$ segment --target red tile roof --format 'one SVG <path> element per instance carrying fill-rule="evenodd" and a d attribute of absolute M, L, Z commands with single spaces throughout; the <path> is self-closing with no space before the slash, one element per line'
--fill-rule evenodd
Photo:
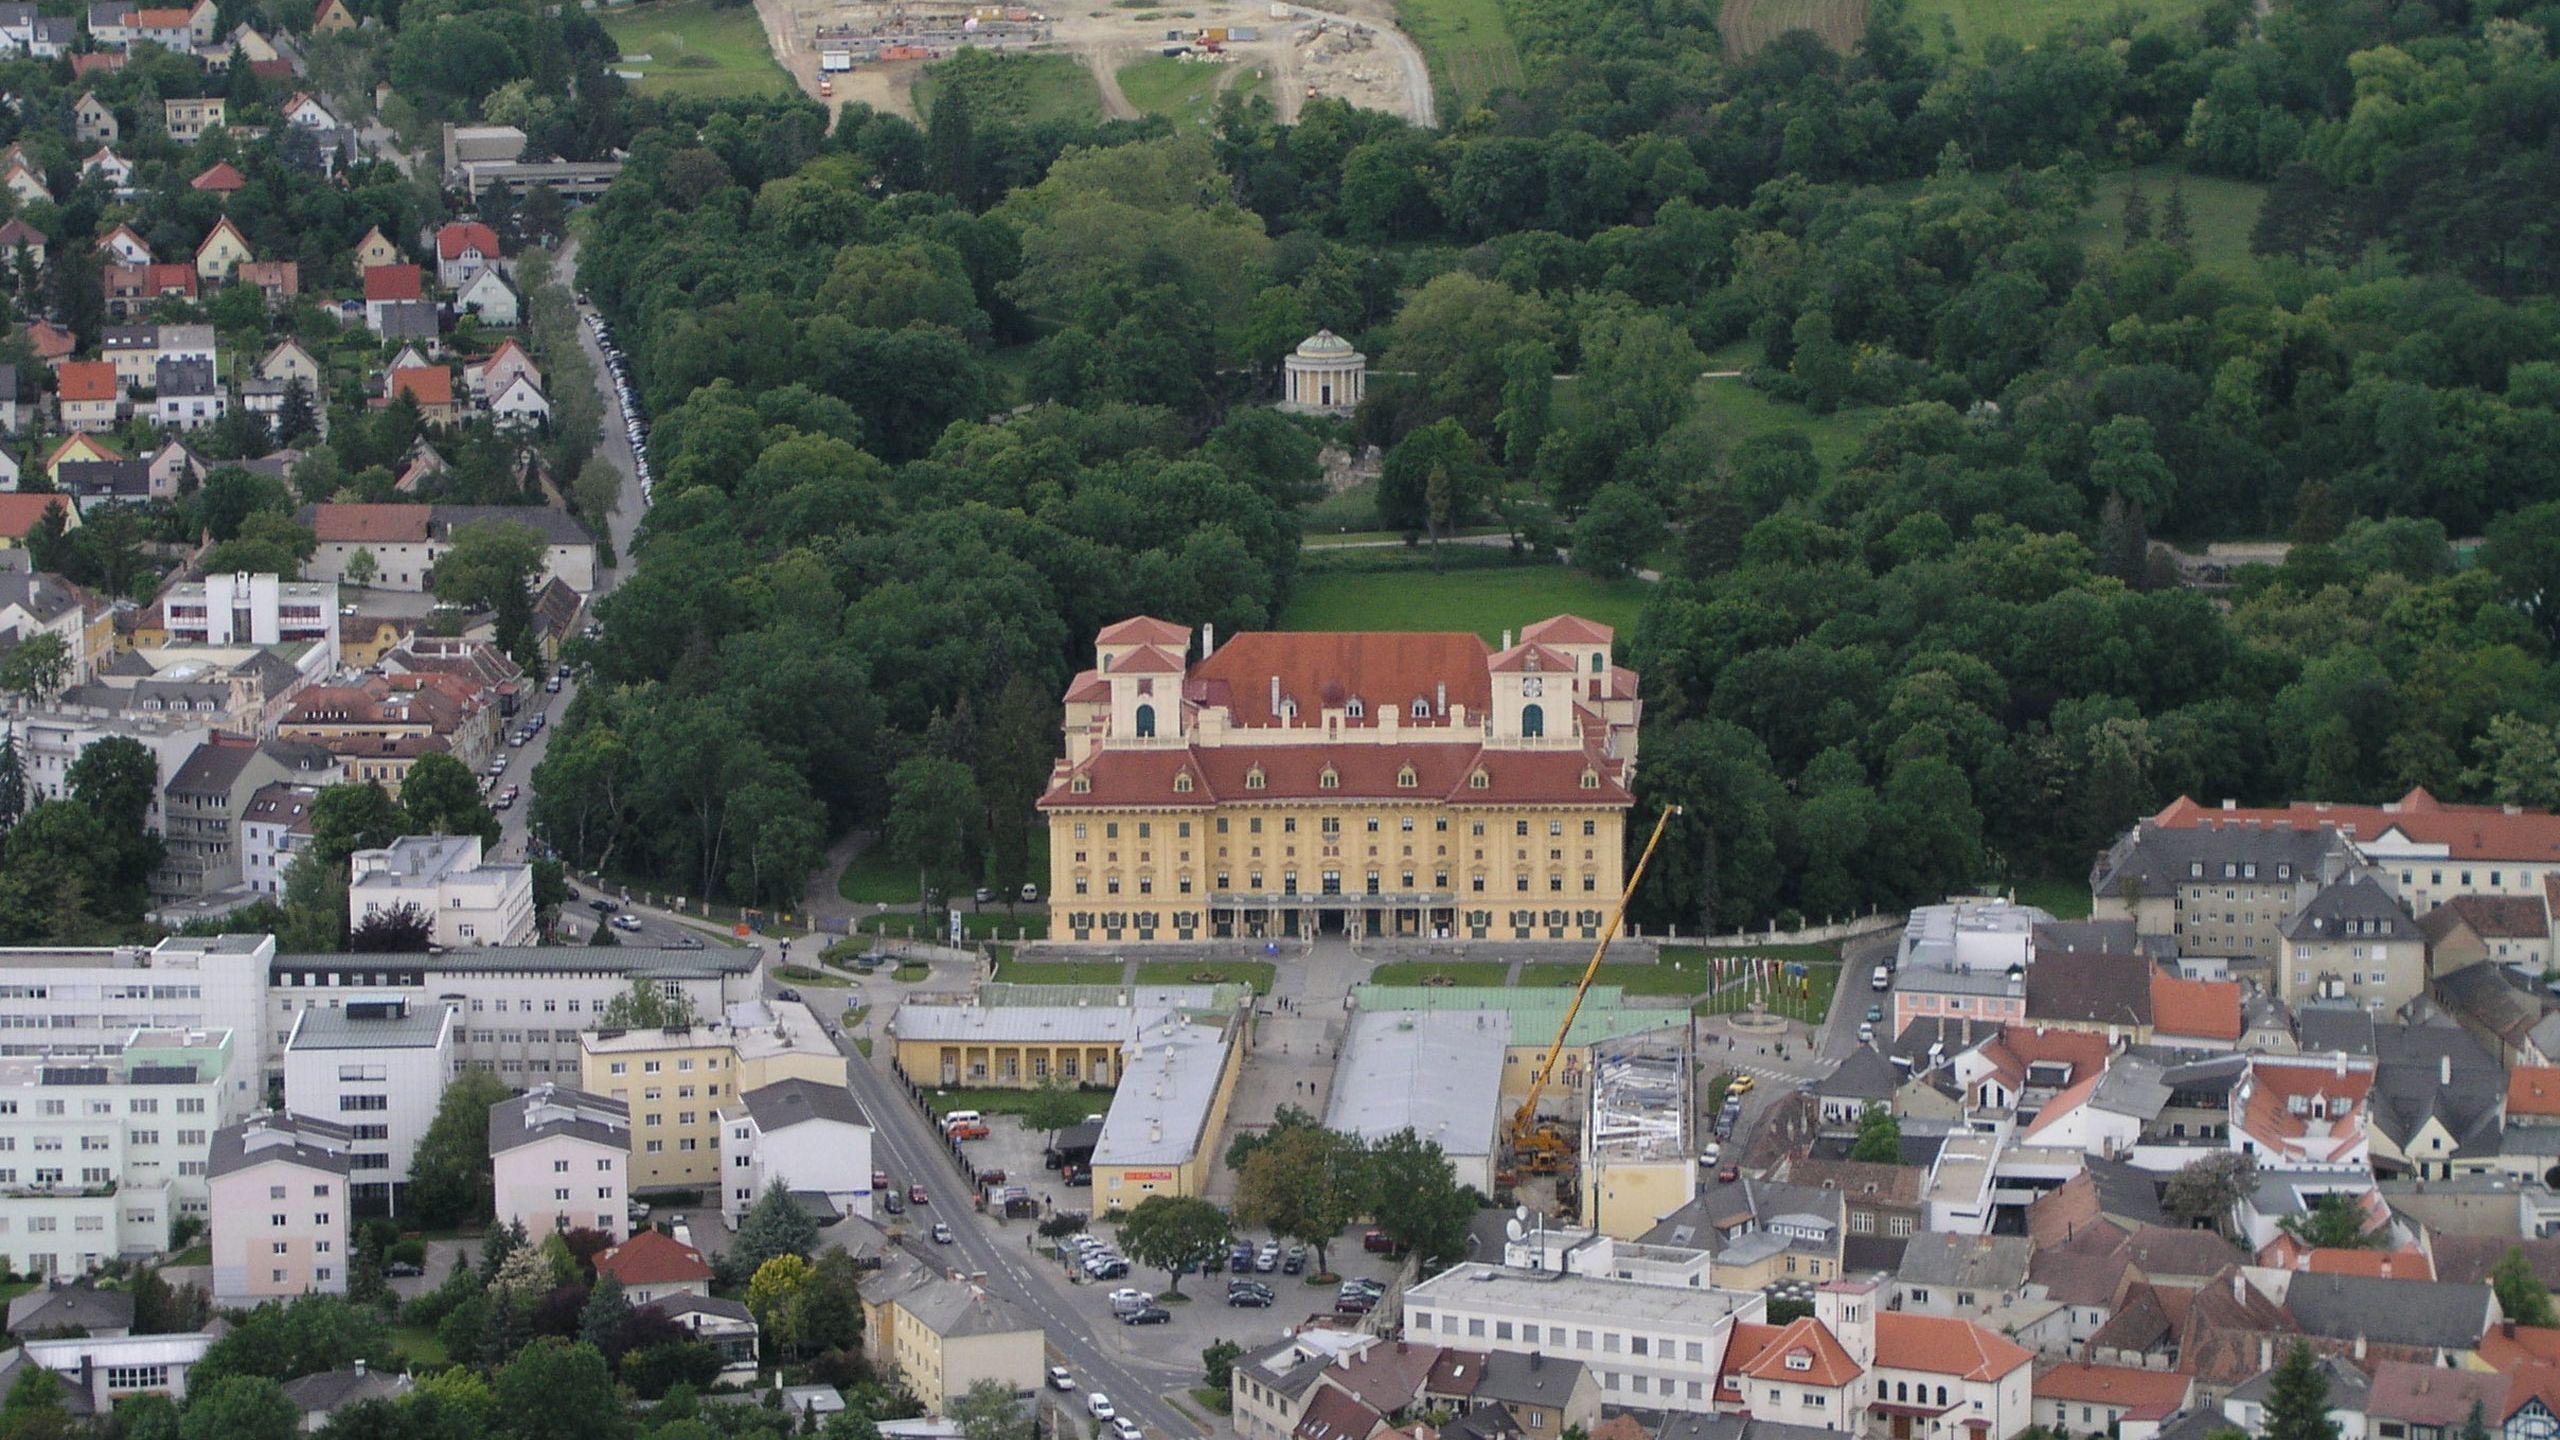
<path fill-rule="evenodd" d="M 1556 804 L 1619 808 L 1631 802 L 1611 760 L 1578 750 L 1501 751 L 1461 742 L 1396 748 L 1348 745 L 1244 746 L 1173 750 L 1104 750 L 1094 753 L 1068 777 L 1057 779 L 1040 804 L 1045 808 L 1090 808 L 1137 805 L 1196 807 L 1212 804 L 1317 800 L 1422 800 L 1454 805 Z M 1176 789 L 1176 776 L 1189 773 L 1190 792 Z M 1074 775 L 1089 781 L 1087 793 L 1074 792 Z M 1488 782 L 1477 790 L 1470 779 L 1481 768 Z M 1583 788 L 1586 770 L 1598 776 L 1597 788 Z M 1398 782 L 1408 768 L 1416 781 L 1409 787 Z"/>
<path fill-rule="evenodd" d="M 190 23 L 191 15 L 189 10 L 182 8 L 150 8 L 135 10 L 130 21 L 131 28 L 164 30 L 186 28 Z"/>
<path fill-rule="evenodd" d="M 2560 1117 L 2560 1067 L 2540 1067 L 2520 1066 L 2510 1071 L 2506 1112 L 2510 1117 L 2518 1115 Z"/>
<path fill-rule="evenodd" d="M 2437 1278 L 2431 1261 L 2424 1252 L 2413 1250 L 2306 1248 L 2288 1235 L 2279 1235 L 2257 1253 L 2257 1262 L 2264 1267 L 2316 1274 L 2346 1275 L 2372 1279 L 2432 1281 Z"/>
<path fill-rule="evenodd" d="M 1185 627 L 1148 616 L 1139 616 L 1105 627 L 1097 637 L 1097 643 L 1106 646 L 1129 644 L 1150 644 L 1187 648 L 1190 633 Z"/>
<path fill-rule="evenodd" d="M 2548 863 L 2560 861 L 2560 817 L 2546 811 L 2509 812 L 2496 805 L 2447 805 L 2419 787 L 2395 803 L 2375 806 L 2298 801 L 2285 808 L 2224 809 L 2207 807 L 2182 796 L 2153 817 L 2160 826 L 2184 828 L 2252 824 L 2308 830 L 2321 828 L 2352 829 L 2356 838 L 2367 843 L 2394 829 L 2421 844 L 2443 845 L 2453 860 L 2518 860 Z"/>
<path fill-rule="evenodd" d="M 117 400 L 121 393 L 120 383 L 112 365 L 103 361 L 74 361 L 60 367 L 58 391 L 59 399 L 65 402 L 96 402 Z"/>
<path fill-rule="evenodd" d="M 2034 1398 L 2129 1407 L 2164 1404 L 2173 1408 L 2184 1403 L 2193 1380 L 2181 1374 L 2126 1367 L 2100 1366 L 2084 1362 L 2060 1365 L 2033 1379 Z"/>
<path fill-rule="evenodd" d="M 0 248 L 14 249 L 21 247 L 35 248 L 45 246 L 49 239 L 44 233 L 17 217 L 12 217 L 0 226 Z"/>
<path fill-rule="evenodd" d="M 1876 1316 L 1876 1362 L 1877 1367 L 1953 1375 L 1968 1380 L 1995 1380 L 2033 1362 L 2030 1353 L 1998 1335 L 1964 1320 L 1889 1312 Z"/>
<path fill-rule="evenodd" d="M 2325 1161 L 2347 1154 L 2363 1136 L 2362 1117 L 2375 1075 L 2369 1061 L 2359 1066 L 2328 1061 L 2284 1063 L 2265 1056 L 2252 1060 L 2247 1085 L 2251 1088 L 2240 1123 L 2249 1135 L 2283 1155 Z M 2325 1116 L 2334 1101 L 2344 1099 L 2349 1105 L 2344 1116 L 2329 1116 L 2330 1135 L 2320 1140 L 2307 1139 L 2311 1113 L 2293 1114 L 2289 1102 L 2297 1096 Z"/>
<path fill-rule="evenodd" d="M 38 321 L 29 323 L 26 331 L 33 353 L 41 360 L 53 360 L 73 353 L 77 347 L 76 337 L 67 329 L 51 322 Z"/>
<path fill-rule="evenodd" d="M 2154 1028 L 2158 1035 L 2211 1039 L 2235 1043 L 2243 1033 L 2242 986 L 2236 982 L 2218 982 L 2181 979 L 2162 971 L 2154 973 L 2151 981 Z"/>
<path fill-rule="evenodd" d="M 38 525 L 48 510 L 61 507 L 69 519 L 70 510 L 68 498 L 58 493 L 0 493 L 0 536 L 21 541 Z"/>
<path fill-rule="evenodd" d="M 89 52 L 69 56 L 75 79 L 94 73 L 113 73 L 123 69 L 128 57 L 120 52 Z"/>
<path fill-rule="evenodd" d="M 427 540 L 431 507 L 424 505 L 339 503 L 321 503 L 312 507 L 312 532 L 321 543 L 423 543 Z"/>
<path fill-rule="evenodd" d="M 2508 1322 L 2492 1328 L 2484 1335 L 2477 1349 L 2478 1358 L 2493 1370 L 2504 1372 L 2526 1364 L 2560 1364 L 2560 1329 L 2523 1326 Z"/>
<path fill-rule="evenodd" d="M 190 182 L 192 190 L 221 193 L 235 192 L 245 187 L 247 178 L 227 161 L 222 161 L 202 172 Z"/>
<path fill-rule="evenodd" d="M 369 267 L 364 272 L 364 298 L 370 302 L 411 301 L 423 298 L 423 278 L 421 268 L 415 265 L 399 264 Z"/>
<path fill-rule="evenodd" d="M 1374 727 L 1383 708 L 1395 705 L 1409 721 L 1411 702 L 1421 700 L 1437 714 L 1439 687 L 1445 685 L 1450 709 L 1464 705 L 1472 718 L 1490 710 L 1489 652 L 1480 637 L 1454 633 L 1311 632 L 1252 632 L 1227 639 L 1210 658 L 1194 664 L 1185 693 L 1200 704 L 1229 707 L 1238 726 L 1269 727 L 1280 723 L 1271 706 L 1271 681 L 1277 676 L 1282 699 L 1295 701 L 1303 721 L 1313 724 L 1319 707 L 1361 698 L 1366 715 L 1345 724 Z"/>
<path fill-rule="evenodd" d="M 482 255 L 494 259 L 500 255 L 499 241 L 492 227 L 478 222 L 456 222 L 440 227 L 436 238 L 439 257 L 448 261 L 461 258 L 468 249 L 477 248 Z"/>
<path fill-rule="evenodd" d="M 1523 629 L 1520 637 L 1523 641 L 1545 644 L 1587 644 L 1608 645 L 1614 641 L 1613 628 L 1572 615 L 1563 615 L 1538 622 Z"/>
<path fill-rule="evenodd" d="M 391 371 L 386 398 L 395 398 L 404 394 L 414 397 L 420 406 L 450 406 L 453 401 L 452 375 L 449 369 L 441 366 L 405 367 Z"/>
<path fill-rule="evenodd" d="M 1738 1322 L 1732 1327 L 1718 1384 L 1719 1392 L 1739 1394 L 1736 1378 L 1743 1365 L 1756 1358 L 1783 1332 L 1785 1327 L 1771 1325 Z"/>
<path fill-rule="evenodd" d="M 680 1244 L 660 1231 L 643 1230 L 628 1241 L 596 1254 L 593 1264 L 598 1277 L 613 1276 L 626 1285 L 683 1283 L 709 1280 L 713 1272 L 697 1248 Z"/>
<path fill-rule="evenodd" d="M 1801 1317 L 1790 1323 L 1749 1358 L 1735 1366 L 1737 1372 L 1750 1378 L 1836 1389 L 1853 1382 L 1864 1370 L 1825 1325 L 1813 1317 Z"/>

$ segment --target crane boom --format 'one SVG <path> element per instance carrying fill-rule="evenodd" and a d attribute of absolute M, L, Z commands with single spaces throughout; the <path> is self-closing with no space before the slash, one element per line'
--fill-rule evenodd
<path fill-rule="evenodd" d="M 1587 964 L 1557 1032 L 1532 1077 L 1527 1096 L 1511 1122 L 1510 1137 L 1516 1148 L 1533 1131 L 1538 1101 L 1558 1059 L 1578 1012 L 1592 985 L 1609 946 L 1624 921 L 1626 910 L 1667 828 L 1669 820 L 1683 812 L 1684 806 L 1670 805 L 1661 814 Z"/>

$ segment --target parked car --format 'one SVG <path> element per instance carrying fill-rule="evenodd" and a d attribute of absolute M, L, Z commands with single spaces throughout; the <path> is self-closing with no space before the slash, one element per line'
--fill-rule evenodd
<path fill-rule="evenodd" d="M 990 903 L 993 897 L 993 891 L 986 887 L 978 887 L 974 892 L 974 902 L 980 905 Z"/>
<path fill-rule="evenodd" d="M 882 1195 L 882 1207 L 886 1214 L 904 1214 L 905 1203 L 900 1195 L 893 1190 Z"/>
<path fill-rule="evenodd" d="M 1171 1312 L 1164 1307 L 1151 1305 L 1141 1309 L 1121 1315 L 1124 1324 L 1133 1326 L 1167 1324 L 1171 1318 Z"/>
<path fill-rule="evenodd" d="M 625 913 L 614 915 L 610 922 L 613 928 L 628 933 L 636 933 L 642 929 L 642 922 L 632 915 Z"/>
<path fill-rule="evenodd" d="M 1275 1298 L 1269 1291 L 1241 1290 L 1230 1290 L 1227 1299 L 1228 1306 L 1244 1308 L 1268 1308 L 1274 1304 Z"/>
<path fill-rule="evenodd" d="M 1382 1232 L 1375 1230 L 1365 1232 L 1363 1239 L 1363 1250 L 1372 1253 L 1390 1253 L 1394 1248 L 1394 1242 Z"/>
<path fill-rule="evenodd" d="M 1867 1009 L 1864 1018 L 1867 1023 L 1881 1023 L 1884 1017 L 1883 1007 L 1879 1004 L 1871 1004 Z"/>
<path fill-rule="evenodd" d="M 1719 1171 L 1717 1178 L 1720 1184 L 1728 1184 L 1736 1182 L 1739 1177 L 1738 1167 L 1729 1165 Z"/>
<path fill-rule="evenodd" d="M 931 1238 L 936 1245 L 950 1245 L 954 1243 L 954 1237 L 950 1228 L 946 1223 L 936 1222 L 931 1229 Z"/>
<path fill-rule="evenodd" d="M 1116 1415 L 1116 1410 L 1106 1395 L 1099 1391 L 1087 1392 L 1085 1406 L 1090 1416 L 1098 1420 L 1108 1421 Z"/>
<path fill-rule="evenodd" d="M 1115 1313 L 1142 1308 L 1152 1304 L 1152 1296 L 1135 1288 L 1124 1287 L 1110 1292 L 1107 1298 Z"/>
<path fill-rule="evenodd" d="M 1874 968 L 1871 979 L 1871 989 L 1880 992 L 1889 990 L 1891 986 L 1891 973 L 1888 967 L 1879 965 Z"/>
<path fill-rule="evenodd" d="M 1229 1255 L 1229 1268 L 1236 1272 L 1249 1272 L 1252 1268 L 1255 1251 L 1249 1243 L 1234 1246 Z"/>
<path fill-rule="evenodd" d="M 1072 1392 L 1078 1387 L 1068 1368 L 1061 1366 L 1051 1366 L 1047 1373 L 1047 1383 L 1051 1389 L 1061 1392 Z"/>
<path fill-rule="evenodd" d="M 1375 1300 L 1360 1294 L 1345 1294 L 1337 1297 L 1334 1308 L 1337 1314 L 1348 1314 L 1365 1315 L 1375 1308 Z"/>
<path fill-rule="evenodd" d="M 787 1002 L 798 1002 L 801 998 L 796 989 L 789 987 L 783 987 L 777 991 L 777 998 Z"/>
<path fill-rule="evenodd" d="M 1040 897 L 1040 893 L 1036 884 L 1026 884 L 1021 887 L 1019 894 L 1022 903 L 1037 903 Z"/>
<path fill-rule="evenodd" d="M 1116 1416 L 1111 1423 L 1112 1432 L 1116 1440 L 1144 1440 L 1144 1431 L 1126 1415 Z"/>
<path fill-rule="evenodd" d="M 1270 1273 L 1277 1269 L 1279 1258 L 1279 1250 L 1275 1243 L 1265 1243 L 1256 1254 L 1253 1267 L 1257 1272 Z"/>
<path fill-rule="evenodd" d="M 1339 1288 L 1339 1293 L 1350 1294 L 1361 1294 L 1373 1299 L 1382 1297 L 1386 1289 L 1383 1283 L 1373 1279 L 1362 1277 L 1345 1281 Z"/>
<path fill-rule="evenodd" d="M 1306 1249 L 1303 1245 L 1292 1245 L 1285 1254 L 1281 1268 L 1283 1273 L 1294 1275 L 1302 1273 L 1308 1257 Z"/>
<path fill-rule="evenodd" d="M 601 914 L 610 914 L 619 909 L 618 902 L 606 897 L 598 897 L 587 902 L 590 908 Z"/>
<path fill-rule="evenodd" d="M 401 1261 L 391 1263 L 385 1267 L 383 1274 L 389 1278 L 410 1278 L 422 1276 L 424 1272 L 422 1266 L 409 1262 Z"/>
<path fill-rule="evenodd" d="M 1007 1172 L 1001 1168 L 992 1168 L 979 1171 L 976 1177 L 976 1183 L 980 1188 L 1002 1185 L 1007 1182 Z"/>

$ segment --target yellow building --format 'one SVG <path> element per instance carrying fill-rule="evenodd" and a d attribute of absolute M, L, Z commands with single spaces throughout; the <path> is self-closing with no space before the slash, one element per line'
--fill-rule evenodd
<path fill-rule="evenodd" d="M 1037 1006 L 907 1005 L 893 1021 L 898 1065 L 913 1083 L 949 1087 L 1035 1089 L 1055 1077 L 1065 1085 L 1107 1088 L 1118 1084 L 1123 1051 L 1146 1016 L 1145 1010 Z"/>
<path fill-rule="evenodd" d="M 1523 940 L 1595 938 L 1621 886 L 1623 836 L 1641 716 L 1637 674 L 1610 662 L 1611 628 L 1566 615 L 1540 622 L 1494 650 L 1473 634 L 1250 632 L 1220 646 L 1204 626 L 1194 662 L 1188 629 L 1144 616 L 1112 625 L 1097 637 L 1095 667 L 1078 675 L 1064 698 L 1065 753 L 1040 804 L 1051 826 L 1052 939 L 1097 944 L 1331 932 Z"/>
<path fill-rule="evenodd" d="M 930 1414 L 939 1415 L 980 1380 L 993 1380 L 1018 1396 L 1030 1396 L 1040 1389 L 1047 1360 L 1045 1333 L 1027 1314 L 978 1287 L 933 1272 L 900 1255 L 879 1276 L 864 1282 L 859 1296 L 865 1312 L 864 1347 L 874 1368 L 893 1374 Z"/>
<path fill-rule="evenodd" d="M 1635 1240 L 1697 1196 L 1698 1177 L 1692 1131 L 1691 1087 L 1695 1069 L 1690 1028 L 1684 1023 L 1644 1034 L 1610 1039 L 1592 1046 L 1578 1170 L 1582 1221 L 1600 1233 Z"/>
<path fill-rule="evenodd" d="M 680 1029 L 594 1030 L 581 1035 L 580 1089 L 624 1103 L 630 1111 L 631 1188 L 716 1186 L 721 1176 L 718 1110 L 736 1096 L 794 1077 L 842 1088 L 848 1080 L 845 1058 L 831 1046 L 795 1044 L 777 1029 L 709 1024 Z"/>

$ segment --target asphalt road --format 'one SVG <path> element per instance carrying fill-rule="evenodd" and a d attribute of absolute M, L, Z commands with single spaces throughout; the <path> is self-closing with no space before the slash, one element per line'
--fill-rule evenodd
<path fill-rule="evenodd" d="M 1081 1386 L 1076 1396 L 1051 1395 L 1082 1415 L 1082 1394 L 1101 1389 L 1119 1410 L 1156 1435 L 1186 1438 L 1203 1432 L 1157 1398 L 1161 1393 L 1197 1383 L 1198 1366 L 1134 1361 L 1094 1338 L 1095 1317 L 1076 1313 L 1053 1283 L 1031 1271 L 1042 1263 L 1020 1246 L 1020 1227 L 999 1239 L 973 1208 L 972 1188 L 963 1181 L 940 1138 L 885 1065 L 877 1066 L 848 1049 L 853 1092 L 874 1122 L 874 1163 L 901 1184 L 923 1182 L 932 1203 L 909 1211 L 917 1254 L 929 1264 L 967 1273 L 990 1293 L 1022 1309 L 1044 1328 L 1051 1348 Z M 921 1238 L 936 1219 L 951 1225 L 955 1244 L 937 1247 Z M 768 968 L 765 983 L 769 994 L 777 985 Z"/>

